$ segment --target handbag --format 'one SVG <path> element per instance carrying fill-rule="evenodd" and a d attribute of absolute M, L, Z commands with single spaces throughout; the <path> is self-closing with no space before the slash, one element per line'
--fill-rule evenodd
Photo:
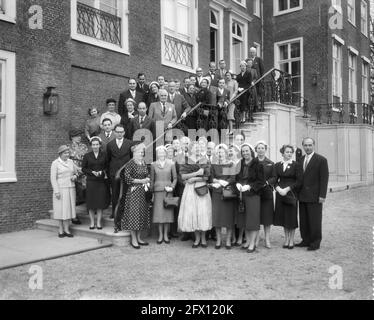
<path fill-rule="evenodd" d="M 195 183 L 195 188 L 194 188 L 196 193 L 200 196 L 204 196 L 204 195 L 208 194 L 209 190 L 208 191 L 208 186 L 206 184 L 197 186 L 196 185 Z"/>
<path fill-rule="evenodd" d="M 240 192 L 239 199 L 238 213 L 243 214 L 245 213 L 245 203 L 242 198 L 242 192 Z"/>
<path fill-rule="evenodd" d="M 286 196 L 281 196 L 281 199 L 282 203 L 293 206 L 296 206 L 297 203 L 297 199 L 295 195 L 292 191 L 292 190 L 288 192 Z"/>
<path fill-rule="evenodd" d="M 224 187 L 222 191 L 222 200 L 230 200 L 238 198 L 236 193 L 232 187 L 233 186 L 227 185 L 229 186 Z"/>
<path fill-rule="evenodd" d="M 163 204 L 164 204 L 164 208 L 175 208 L 179 206 L 180 201 L 180 197 L 174 197 L 170 195 L 169 197 L 168 194 L 167 194 L 164 199 Z"/>

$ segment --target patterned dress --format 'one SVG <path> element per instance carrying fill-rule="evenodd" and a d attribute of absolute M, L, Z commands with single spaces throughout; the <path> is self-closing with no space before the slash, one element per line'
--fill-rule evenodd
<path fill-rule="evenodd" d="M 146 198 L 146 192 L 144 186 L 140 184 L 134 184 L 134 179 L 144 179 L 150 176 L 146 164 L 141 165 L 136 163 L 134 161 L 130 161 L 120 175 L 122 183 L 128 185 L 127 193 L 122 195 L 119 206 L 119 214 L 123 216 L 120 221 L 120 230 L 131 230 L 135 231 L 146 230 L 150 228 L 150 213 L 149 204 Z"/>

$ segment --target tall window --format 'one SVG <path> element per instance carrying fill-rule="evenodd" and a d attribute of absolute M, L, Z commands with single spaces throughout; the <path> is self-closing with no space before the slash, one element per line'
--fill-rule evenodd
<path fill-rule="evenodd" d="M 234 21 L 232 23 L 232 28 L 231 32 L 232 36 L 232 61 L 233 67 L 232 69 L 237 73 L 241 72 L 240 71 L 240 62 L 246 58 L 245 56 L 244 49 L 245 49 L 244 44 L 244 26 L 238 22 Z"/>
<path fill-rule="evenodd" d="M 342 45 L 335 41 L 334 40 L 332 53 L 333 63 L 332 86 L 333 102 L 341 102 L 342 100 Z"/>
<path fill-rule="evenodd" d="M 348 81 L 349 86 L 348 91 L 349 89 L 348 95 L 350 103 L 351 102 L 357 102 L 357 83 L 356 79 L 357 67 L 357 57 L 353 52 L 349 52 L 348 57 L 349 78 Z"/>
<path fill-rule="evenodd" d="M 195 69 L 197 65 L 197 41 L 196 43 L 198 21 L 197 23 L 197 10 L 194 0 L 161 0 L 162 32 L 162 63 L 166 65 L 188 71 L 191 71 Z"/>
<path fill-rule="evenodd" d="M 348 21 L 350 21 L 354 26 L 355 24 L 355 0 L 348 0 L 347 5 L 347 9 Z"/>
<path fill-rule="evenodd" d="M 71 28 L 72 38 L 81 41 L 85 42 L 108 49 L 124 53 L 128 53 L 128 17 L 127 8 L 128 0 L 71 0 Z"/>
<path fill-rule="evenodd" d="M 368 6 L 366 2 L 367 1 L 361 0 L 361 32 L 366 36 L 368 36 Z"/>
<path fill-rule="evenodd" d="M 299 10 L 301 10 L 303 5 L 303 0 L 273 0 L 274 2 L 274 15 L 278 15 L 287 13 Z"/>
<path fill-rule="evenodd" d="M 16 88 L 15 79 L 15 53 L 0 50 L 0 182 L 16 182 L 15 165 L 15 111 L 16 107 L 15 102 L 15 92 Z"/>
<path fill-rule="evenodd" d="M 214 61 L 217 62 L 219 58 L 218 57 L 218 32 L 219 28 L 218 23 L 218 15 L 216 11 L 212 10 L 210 10 L 210 61 Z"/>
<path fill-rule="evenodd" d="M 253 14 L 257 16 L 257 17 L 261 17 L 261 0 L 253 0 Z"/>
<path fill-rule="evenodd" d="M 369 64 L 363 61 L 362 64 L 362 103 L 369 103 Z"/>
<path fill-rule="evenodd" d="M 246 7 L 246 0 L 234 0 L 234 2 L 235 2 L 245 7 Z"/>
<path fill-rule="evenodd" d="M 0 0 L 0 20 L 9 21 L 7 22 L 15 23 L 16 15 L 16 0 Z"/>
<path fill-rule="evenodd" d="M 292 91 L 294 95 L 294 99 L 296 99 L 303 95 L 303 40 L 299 38 L 299 39 L 292 40 L 285 42 L 276 43 L 275 58 L 276 64 L 279 69 L 291 75 L 292 81 Z"/>

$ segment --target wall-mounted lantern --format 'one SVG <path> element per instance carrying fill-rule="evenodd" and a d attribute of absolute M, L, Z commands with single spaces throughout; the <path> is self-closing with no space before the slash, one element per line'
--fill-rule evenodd
<path fill-rule="evenodd" d="M 58 113 L 59 96 L 58 95 L 55 91 L 56 87 L 47 87 L 47 91 L 44 95 L 43 102 L 43 110 L 44 114 L 49 115 L 54 115 Z"/>
<path fill-rule="evenodd" d="M 312 84 L 313 86 L 317 86 L 318 82 L 318 75 L 317 73 L 313 73 L 312 76 Z"/>

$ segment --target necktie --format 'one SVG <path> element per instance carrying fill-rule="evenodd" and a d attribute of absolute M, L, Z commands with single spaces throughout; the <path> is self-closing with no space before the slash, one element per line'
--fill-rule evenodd
<path fill-rule="evenodd" d="M 164 118 L 165 114 L 165 105 L 166 104 L 162 103 L 162 115 Z"/>
<path fill-rule="evenodd" d="M 140 120 L 140 126 L 141 128 L 144 122 L 144 117 L 141 117 Z"/>
<path fill-rule="evenodd" d="M 110 133 L 106 133 L 106 137 L 109 138 L 110 137 Z"/>
<path fill-rule="evenodd" d="M 304 173 L 308 165 L 309 160 L 309 156 L 306 156 L 304 164 L 304 169 L 303 167 L 304 171 Z"/>

